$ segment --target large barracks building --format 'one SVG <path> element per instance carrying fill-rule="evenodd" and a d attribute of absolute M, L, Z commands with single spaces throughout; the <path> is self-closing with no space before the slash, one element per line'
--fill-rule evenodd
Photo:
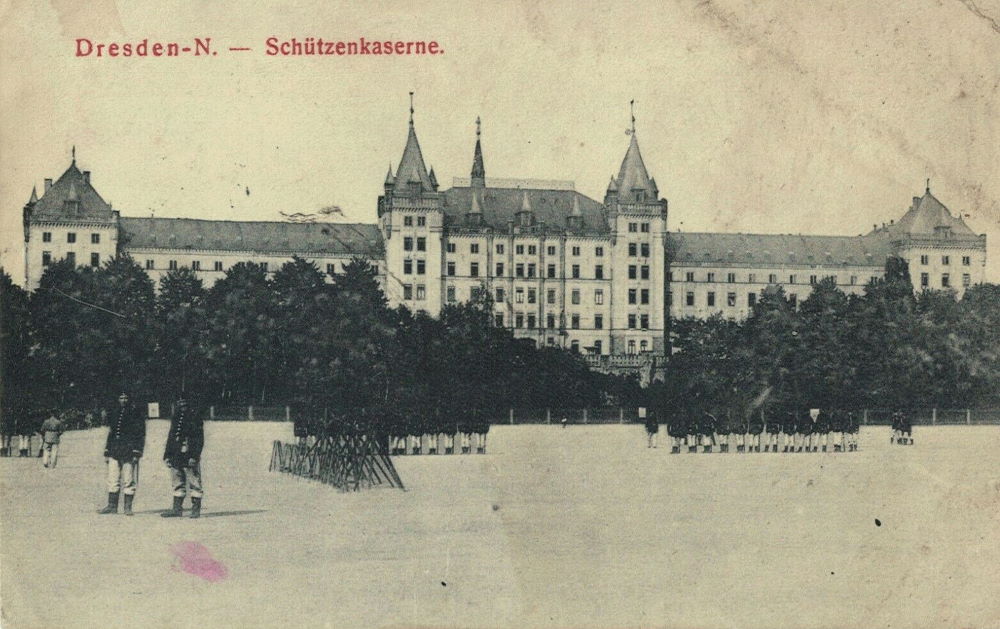
<path fill-rule="evenodd" d="M 871 278 L 882 276 L 887 255 L 907 259 L 915 288 L 954 289 L 960 296 L 968 286 L 984 281 L 987 236 L 976 234 L 926 189 L 899 219 L 856 237 L 668 232 L 668 204 L 643 161 L 634 125 L 623 160 L 599 201 L 578 192 L 571 181 L 487 178 L 478 120 L 470 176 L 443 190 L 422 155 L 411 113 L 405 147 L 396 169 L 386 173 L 375 224 L 266 222 L 124 217 L 110 207 L 93 187 L 90 174 L 73 164 L 55 181 L 46 178 L 41 196 L 34 190 L 24 210 L 26 287 L 35 289 L 46 266 L 62 257 L 95 267 L 120 250 L 129 253 L 156 280 L 174 268 L 190 267 L 210 285 L 241 260 L 263 264 L 271 273 L 296 254 L 334 275 L 355 255 L 375 262 L 389 303 L 437 314 L 445 305 L 468 300 L 479 290 L 493 297 L 495 322 L 539 343 L 583 352 L 594 366 L 615 372 L 653 366 L 665 353 L 665 323 L 669 317 L 747 316 L 765 286 L 780 285 L 794 299 L 803 300 L 816 282 L 831 276 L 845 292 L 860 293 Z"/>

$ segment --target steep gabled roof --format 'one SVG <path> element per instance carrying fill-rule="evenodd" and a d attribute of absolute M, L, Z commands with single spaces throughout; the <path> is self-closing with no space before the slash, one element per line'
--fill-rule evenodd
<path fill-rule="evenodd" d="M 645 166 L 640 152 L 636 134 L 632 132 L 629 146 L 620 168 L 616 183 L 619 193 L 619 198 L 626 201 L 634 200 L 634 190 L 644 190 L 647 195 L 647 200 L 654 200 L 656 193 L 655 188 L 651 181 Z"/>
<path fill-rule="evenodd" d="M 567 217 L 579 211 L 581 228 L 567 230 L 571 232 L 607 234 L 610 230 L 600 203 L 574 190 L 531 189 L 515 188 L 486 188 L 454 187 L 444 191 L 444 210 L 448 224 L 452 226 L 464 226 L 466 214 L 475 207 L 482 213 L 482 224 L 498 230 L 507 230 L 508 220 L 517 224 L 516 214 L 524 210 L 526 204 L 536 223 L 546 222 L 547 227 L 558 230 L 567 229 Z"/>
<path fill-rule="evenodd" d="M 381 235 L 376 225 L 348 223 L 304 223 L 245 221 L 223 221 L 194 219 L 121 217 L 120 221 L 123 243 L 126 248 L 159 248 L 232 251 L 253 251 L 283 253 L 301 253 L 317 255 L 359 255 L 377 259 L 384 255 Z"/>
<path fill-rule="evenodd" d="M 114 211 L 92 186 L 84 175 L 77 167 L 74 161 L 69 167 L 32 206 L 32 220 L 72 220 L 110 222 L 114 221 Z M 66 202 L 69 201 L 71 206 L 78 205 L 77 211 L 70 212 Z"/>
<path fill-rule="evenodd" d="M 953 216 L 947 208 L 927 190 L 923 196 L 919 198 L 915 197 L 912 206 L 902 218 L 894 224 L 888 227 L 889 233 L 912 236 L 931 236 L 940 235 L 940 228 L 949 228 L 952 235 L 961 237 L 977 236 L 960 217 Z"/>

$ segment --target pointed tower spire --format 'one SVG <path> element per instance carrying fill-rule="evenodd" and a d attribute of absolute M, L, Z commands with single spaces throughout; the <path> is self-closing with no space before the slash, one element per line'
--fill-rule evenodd
<path fill-rule="evenodd" d="M 635 122 L 636 120 L 634 110 L 634 98 L 630 102 L 631 126 L 631 135 L 634 135 L 636 130 L 635 127 Z"/>
<path fill-rule="evenodd" d="M 394 181 L 394 177 L 393 176 L 391 166 L 390 162 L 384 183 L 385 186 L 389 186 L 393 185 Z"/>
<path fill-rule="evenodd" d="M 75 144 L 74 144 L 71 149 L 71 154 L 72 164 L 75 165 Z"/>
<path fill-rule="evenodd" d="M 474 187 L 485 187 L 485 170 L 480 139 L 481 131 L 481 120 L 477 115 L 476 122 L 476 140 L 473 163 L 471 173 L 471 185 Z"/>
<path fill-rule="evenodd" d="M 438 182 L 435 175 L 433 167 L 431 167 L 428 176 L 431 182 L 433 190 L 437 191 L 438 187 Z"/>
<path fill-rule="evenodd" d="M 405 187 L 410 191 L 422 191 L 429 192 L 435 190 L 428 174 L 416 134 L 413 119 L 414 109 L 412 103 L 413 92 L 410 92 L 411 103 L 410 108 L 410 117 L 407 141 L 395 177 L 394 184 Z"/>
<path fill-rule="evenodd" d="M 622 163 L 616 183 L 618 188 L 619 196 L 622 200 L 634 202 L 639 201 L 654 201 L 656 192 L 651 182 L 640 152 L 636 133 L 632 133 L 629 146 Z"/>
<path fill-rule="evenodd" d="M 930 192 L 930 180 L 931 179 L 927 178 L 926 183 L 925 193 L 929 194 Z"/>
<path fill-rule="evenodd" d="M 412 128 L 414 122 L 414 103 L 413 98 L 414 92 L 410 90 L 409 95 L 410 99 L 410 103 L 409 114 L 410 112 L 409 123 Z"/>
<path fill-rule="evenodd" d="M 38 201 L 37 192 L 36 186 L 33 186 L 31 195 L 28 203 L 30 204 L 34 204 Z"/>

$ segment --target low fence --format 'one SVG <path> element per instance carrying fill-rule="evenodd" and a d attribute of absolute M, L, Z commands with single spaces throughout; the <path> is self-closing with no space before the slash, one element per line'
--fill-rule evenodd
<path fill-rule="evenodd" d="M 909 409 L 906 414 L 914 425 L 1000 425 L 1000 408 L 962 409 L 949 409 L 924 408 L 920 409 Z M 892 416 L 896 409 L 863 409 L 861 420 L 862 425 L 892 425 Z"/>

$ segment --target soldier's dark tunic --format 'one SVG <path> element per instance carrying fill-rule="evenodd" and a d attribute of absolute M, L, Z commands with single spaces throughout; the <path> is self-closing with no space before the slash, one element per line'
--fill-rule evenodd
<path fill-rule="evenodd" d="M 192 500 L 191 518 L 200 517 L 201 503 L 203 496 L 200 461 L 204 444 L 204 429 L 201 409 L 195 406 L 189 407 L 179 403 L 170 424 L 163 458 L 170 470 L 173 489 L 173 506 L 171 510 L 161 515 L 165 517 L 177 517 L 181 515 L 184 497 L 190 493 Z"/>

